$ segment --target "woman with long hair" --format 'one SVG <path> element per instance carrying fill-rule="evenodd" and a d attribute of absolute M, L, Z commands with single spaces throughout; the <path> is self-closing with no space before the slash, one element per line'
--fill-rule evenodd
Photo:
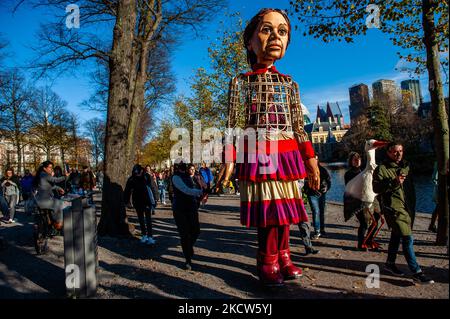
<path fill-rule="evenodd" d="M 33 183 L 34 188 L 36 191 L 35 199 L 37 204 L 40 209 L 46 209 L 51 210 L 51 215 L 56 229 L 62 229 L 62 200 L 55 198 L 54 193 L 55 189 L 60 195 L 64 194 L 64 190 L 56 184 L 66 181 L 66 180 L 69 175 L 68 171 L 65 176 L 58 177 L 54 176 L 54 163 L 48 160 L 40 165 L 36 173 Z"/>

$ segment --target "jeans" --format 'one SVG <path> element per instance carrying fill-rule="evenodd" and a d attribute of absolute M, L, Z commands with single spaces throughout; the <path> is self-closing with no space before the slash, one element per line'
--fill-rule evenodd
<path fill-rule="evenodd" d="M 146 208 L 136 208 L 136 210 L 138 217 L 139 222 L 142 236 L 146 235 L 152 237 L 152 224 L 151 213 L 150 209 Z"/>
<path fill-rule="evenodd" d="M 16 203 L 17 201 L 17 195 L 4 195 L 5 199 L 8 204 L 9 208 L 9 219 L 14 219 Z"/>
<path fill-rule="evenodd" d="M 4 197 L 0 194 L 0 210 L 5 218 L 9 216 L 9 206 L 7 202 Z"/>
<path fill-rule="evenodd" d="M 307 222 L 301 222 L 297 225 L 299 226 L 300 236 L 301 240 L 302 240 L 305 247 L 305 249 L 310 248 L 312 248 L 312 245 L 310 237 L 310 230 Z"/>
<path fill-rule="evenodd" d="M 164 204 L 166 203 L 166 191 L 164 187 L 160 187 L 162 188 L 159 188 L 160 198 L 160 202 Z"/>
<path fill-rule="evenodd" d="M 395 234 L 392 231 L 388 249 L 388 253 L 387 264 L 395 264 L 396 259 L 400 243 L 400 239 L 402 242 L 402 246 L 404 255 L 407 262 L 410 270 L 415 274 L 421 272 L 420 267 L 417 262 L 413 246 L 413 238 L 411 235 L 407 236 L 403 236 Z"/>
<path fill-rule="evenodd" d="M 326 194 L 322 194 L 320 195 L 308 195 L 308 199 L 311 209 L 312 212 L 313 226 L 316 233 L 320 232 L 324 232 L 325 227 L 324 218 L 326 206 Z"/>

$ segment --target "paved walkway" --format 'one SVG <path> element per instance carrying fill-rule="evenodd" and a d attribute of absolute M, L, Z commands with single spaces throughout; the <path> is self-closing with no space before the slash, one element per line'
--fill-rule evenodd
<path fill-rule="evenodd" d="M 399 278 L 381 272 L 379 288 L 367 288 L 365 283 L 367 278 L 366 267 L 371 264 L 382 266 L 385 260 L 389 231 L 384 227 L 380 234 L 380 242 L 384 245 L 381 252 L 360 252 L 355 250 L 356 228 L 358 222 L 354 219 L 344 224 L 341 205 L 329 204 L 326 216 L 327 236 L 313 242 L 320 254 L 304 257 L 304 249 L 298 237 L 299 233 L 296 226 L 291 227 L 291 249 L 294 262 L 303 267 L 304 275 L 301 279 L 289 282 L 282 289 L 264 289 L 255 276 L 256 230 L 243 228 L 239 222 L 239 202 L 237 196 L 211 197 L 205 208 L 200 210 L 201 234 L 196 246 L 193 271 L 183 271 L 184 261 L 170 207 L 159 207 L 154 218 L 154 233 L 158 244 L 153 247 L 142 245 L 138 239 L 122 240 L 104 237 L 99 239 L 99 285 L 97 298 L 280 298 L 284 299 L 335 298 L 449 298 L 449 261 L 446 247 L 434 247 L 435 234 L 426 231 L 429 220 L 428 215 L 418 215 L 415 227 L 415 247 L 419 261 L 424 271 L 437 282 L 432 285 L 422 286 L 414 284 L 410 277 Z M 8 241 L 7 249 L 0 252 L 0 298 L 65 298 L 63 245 L 62 236 L 51 240 L 50 251 L 47 255 L 37 256 L 33 250 L 31 233 L 32 219 L 18 212 L 19 223 L 0 226 L 0 232 Z M 136 225 L 136 235 L 139 234 L 135 211 L 129 211 L 129 221 Z M 399 268 L 408 271 L 404 258 L 400 253 L 398 258 Z"/>

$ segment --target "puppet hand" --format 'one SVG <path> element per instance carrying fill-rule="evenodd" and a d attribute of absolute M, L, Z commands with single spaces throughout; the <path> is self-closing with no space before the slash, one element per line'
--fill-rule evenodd
<path fill-rule="evenodd" d="M 305 161 L 306 167 L 308 174 L 308 181 L 309 187 L 313 190 L 319 190 L 320 186 L 320 172 L 318 167 L 317 160 L 314 158 L 310 158 Z"/>

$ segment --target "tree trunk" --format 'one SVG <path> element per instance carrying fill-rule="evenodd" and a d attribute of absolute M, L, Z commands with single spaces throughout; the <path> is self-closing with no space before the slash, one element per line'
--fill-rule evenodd
<path fill-rule="evenodd" d="M 109 66 L 110 74 L 107 119 L 105 142 L 104 177 L 101 219 L 98 226 L 98 232 L 100 236 L 108 235 L 113 236 L 131 236 L 127 222 L 125 205 L 123 196 L 124 188 L 128 174 L 127 167 L 127 140 L 131 100 L 130 90 L 133 85 L 134 54 L 133 49 L 134 31 L 136 20 L 136 5 L 135 0 L 124 0 L 117 3 L 117 15 L 113 35 L 113 45 L 109 60 Z"/>
<path fill-rule="evenodd" d="M 436 245 L 447 245 L 449 227 L 449 208 L 447 179 L 448 171 L 449 149 L 448 115 L 445 109 L 445 104 L 440 70 L 439 51 L 436 35 L 434 15 L 434 11 L 433 7 L 437 7 L 437 1 L 433 0 L 422 0 L 422 20 L 424 32 L 424 43 L 426 47 L 427 59 L 427 66 L 429 78 L 429 89 L 432 107 L 432 113 L 435 141 L 435 148 L 438 165 L 438 202 L 437 206 L 438 216 L 438 229 Z"/>
<path fill-rule="evenodd" d="M 22 151 L 20 134 L 21 133 L 16 130 L 14 135 L 14 139 L 16 151 L 17 161 L 17 169 L 16 174 L 21 174 L 22 166 Z"/>
<path fill-rule="evenodd" d="M 97 143 L 95 147 L 95 166 L 96 170 L 98 169 L 99 155 L 99 149 L 97 145 L 98 145 L 98 142 L 95 143 Z"/>
<path fill-rule="evenodd" d="M 135 159 L 136 147 L 137 149 L 136 141 L 136 137 L 139 120 L 141 114 L 144 107 L 145 97 L 145 93 L 146 73 L 144 68 L 145 71 L 139 70 L 135 84 L 135 93 L 133 96 L 131 107 L 131 112 L 129 120 L 128 134 L 127 139 L 127 154 L 128 162 L 131 166 Z M 145 69 L 147 64 L 141 58 L 141 68 L 143 67 L 142 63 L 145 63 Z"/>
<path fill-rule="evenodd" d="M 64 172 L 66 172 L 65 165 L 65 153 L 63 148 L 60 148 L 61 160 L 62 164 L 62 168 Z"/>
<path fill-rule="evenodd" d="M 136 150 L 138 146 L 136 144 L 136 137 L 138 126 L 140 116 L 145 107 L 145 87 L 147 80 L 147 69 L 149 61 L 149 51 L 154 43 L 152 40 L 162 20 L 162 5 L 161 0 L 152 1 L 147 5 L 156 11 L 155 21 L 151 17 L 154 13 L 149 9 L 145 14 L 145 16 L 141 16 L 140 19 L 144 19 L 145 23 L 144 22 L 145 27 L 141 31 L 136 37 L 138 44 L 138 49 L 136 52 L 136 61 L 139 59 L 138 67 L 136 71 L 136 74 L 133 93 L 131 101 L 131 109 L 129 127 L 127 138 L 127 158 L 131 168 L 132 163 L 136 160 Z"/>

